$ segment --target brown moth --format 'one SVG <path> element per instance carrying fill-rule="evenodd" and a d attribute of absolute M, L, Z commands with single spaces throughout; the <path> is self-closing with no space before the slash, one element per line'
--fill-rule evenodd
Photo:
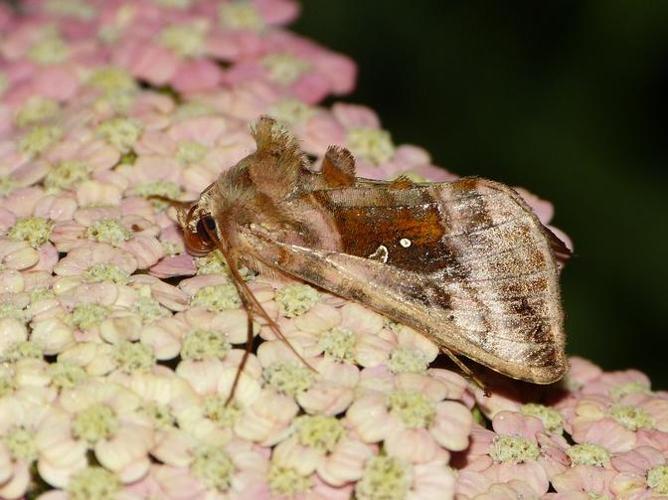
<path fill-rule="evenodd" d="M 415 183 L 404 177 L 389 182 L 356 178 L 354 159 L 346 149 L 329 147 L 320 170 L 316 172 L 300 149 L 297 140 L 270 118 L 262 117 L 252 130 L 258 149 L 221 175 L 188 209 L 180 209 L 179 218 L 188 251 L 198 256 L 219 248 L 226 259 L 246 309 L 250 332 L 253 313 L 264 317 L 277 336 L 285 339 L 238 274 L 239 264 L 257 271 L 290 276 L 364 305 L 427 336 L 466 371 L 454 354 L 461 354 L 506 376 L 538 384 L 549 384 L 561 379 L 567 368 L 556 255 L 568 255 L 568 250 L 537 218 L 520 196 L 506 185 L 477 177 L 443 183 Z"/>

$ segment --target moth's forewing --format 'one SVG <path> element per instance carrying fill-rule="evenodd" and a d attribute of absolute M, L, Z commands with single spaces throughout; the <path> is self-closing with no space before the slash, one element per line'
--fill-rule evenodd
<path fill-rule="evenodd" d="M 344 297 L 360 302 L 423 333 L 443 347 L 466 356 L 508 376 L 540 384 L 552 383 L 562 377 L 566 369 L 563 324 L 556 264 L 544 227 L 515 191 L 504 185 L 483 179 L 464 179 L 454 182 L 391 189 L 389 184 L 359 182 L 353 187 L 315 191 L 293 202 L 310 204 L 312 210 L 325 216 L 312 231 L 338 232 L 337 238 L 324 234 L 320 240 L 328 244 L 302 246 L 261 235 L 249 228 L 242 230 L 248 250 L 266 264 Z"/>

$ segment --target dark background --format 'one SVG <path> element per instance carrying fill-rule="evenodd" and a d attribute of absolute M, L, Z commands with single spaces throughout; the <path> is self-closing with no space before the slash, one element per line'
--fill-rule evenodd
<path fill-rule="evenodd" d="M 497 1 L 401 0 L 304 0 L 302 18 L 294 25 L 295 30 L 356 59 L 360 69 L 358 90 L 345 100 L 366 104 L 377 110 L 396 143 L 409 142 L 427 147 L 436 162 L 461 175 L 481 175 L 526 188 L 554 202 L 556 209 L 555 224 L 574 238 L 576 254 L 562 276 L 569 353 L 586 356 L 608 370 L 635 367 L 649 373 L 656 388 L 668 388 L 667 274 L 668 158 L 668 0 L 633 0 Z"/>

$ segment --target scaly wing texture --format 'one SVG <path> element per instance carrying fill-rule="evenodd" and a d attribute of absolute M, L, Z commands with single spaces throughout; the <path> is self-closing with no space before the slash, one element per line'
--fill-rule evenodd
<path fill-rule="evenodd" d="M 444 348 L 459 353 L 512 377 L 537 383 L 550 383 L 560 378 L 565 371 L 563 320 L 560 303 L 556 263 L 544 228 L 530 209 L 511 188 L 491 181 L 473 178 L 450 183 L 409 186 L 380 190 L 361 184 L 355 187 L 316 191 L 307 196 L 331 217 L 330 224 L 339 229 L 341 241 L 337 250 L 302 247 L 269 239 L 247 230 L 244 235 L 259 260 L 341 296 L 364 303 L 393 319 L 409 325 L 428 336 Z"/>

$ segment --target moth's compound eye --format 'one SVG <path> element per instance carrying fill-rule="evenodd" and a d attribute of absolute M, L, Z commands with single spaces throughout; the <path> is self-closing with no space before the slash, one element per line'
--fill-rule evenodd
<path fill-rule="evenodd" d="M 211 215 L 207 213 L 197 213 L 196 208 L 198 207 L 193 207 L 188 214 L 188 218 L 189 222 L 184 229 L 184 238 L 187 250 L 191 254 L 195 256 L 203 256 L 210 252 L 216 248 L 216 241 L 214 241 L 216 233 L 216 225 L 215 221 Z"/>
<path fill-rule="evenodd" d="M 198 233 L 201 225 L 201 229 L 205 231 L 207 235 L 212 234 L 216 235 L 216 224 L 212 216 L 208 214 L 204 214 L 200 219 L 198 223 Z"/>

